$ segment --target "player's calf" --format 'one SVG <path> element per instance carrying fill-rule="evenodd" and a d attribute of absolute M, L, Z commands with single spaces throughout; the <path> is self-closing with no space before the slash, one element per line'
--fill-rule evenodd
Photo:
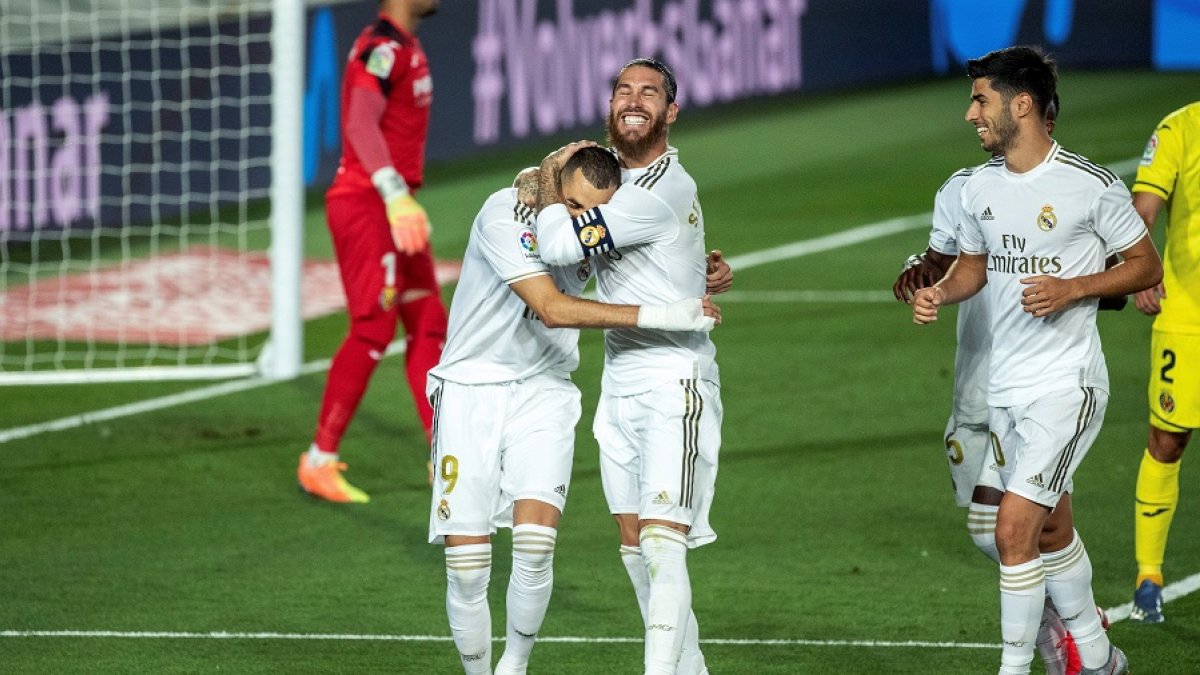
<path fill-rule="evenodd" d="M 491 543 L 446 546 L 445 553 L 447 576 L 447 611 L 452 634 L 465 672 L 469 675 L 479 675 L 491 672 L 491 620 L 487 597 L 491 566 Z"/>
<path fill-rule="evenodd" d="M 505 648 L 494 675 L 521 675 L 525 673 L 529 657 L 549 604 L 553 583 L 553 559 L 557 532 L 554 528 L 530 524 L 520 524 L 513 527 L 512 556 L 512 570 L 506 598 L 507 622 Z"/>

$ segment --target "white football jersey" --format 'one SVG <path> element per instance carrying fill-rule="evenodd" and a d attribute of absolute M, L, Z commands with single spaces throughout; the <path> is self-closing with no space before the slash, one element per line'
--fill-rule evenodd
<path fill-rule="evenodd" d="M 957 336 L 953 404 L 955 421 L 959 424 L 986 424 L 988 415 L 987 402 L 988 358 L 991 341 L 991 332 L 986 295 L 981 293 L 957 305 Z M 967 178 L 983 167 L 979 166 L 957 170 L 936 193 L 928 247 L 934 251 L 950 256 L 957 256 L 959 252 L 957 237 L 962 212 L 960 203 L 961 189 Z"/>
<path fill-rule="evenodd" d="M 622 171 L 622 184 L 610 201 L 573 219 L 560 203 L 544 209 L 538 218 L 541 253 L 547 264 L 563 265 L 585 260 L 595 261 L 598 299 L 608 303 L 638 305 L 661 305 L 692 297 L 702 297 L 706 290 L 706 256 L 703 217 L 694 181 L 679 162 L 677 149 L 671 148 L 646 168 Z M 602 386 L 607 393 L 624 396 L 645 392 L 662 383 L 682 379 L 703 379 L 719 384 L 714 345 L 706 332 L 672 332 L 632 328 L 606 330 L 606 357 Z"/>
<path fill-rule="evenodd" d="M 1094 297 L 1042 319 L 1023 312 L 1021 279 L 1038 275 L 1070 278 L 1103 272 L 1107 254 L 1126 250 L 1148 234 L 1132 205 L 1129 190 L 1114 173 L 1054 143 L 1045 160 L 1032 170 L 1019 174 L 1010 172 L 1002 162 L 990 163 L 965 180 L 960 201 L 964 212 L 957 242 L 962 253 L 987 254 L 987 298 L 991 312 L 992 342 L 989 370 L 989 406 L 1003 407 L 1032 402 L 1047 393 L 1075 386 L 1108 389 L 1108 377 L 1095 320 L 1098 302 Z"/>
<path fill-rule="evenodd" d="M 538 275 L 550 274 L 563 294 L 579 296 L 590 277 L 590 267 L 585 263 L 562 267 L 549 267 L 543 263 L 539 254 L 533 210 L 517 202 L 515 187 L 495 192 L 488 198 L 472 225 L 459 279 L 450 307 L 447 339 L 439 364 L 429 372 L 433 377 L 462 384 L 488 384 L 521 380 L 543 372 L 567 375 L 578 367 L 578 329 L 548 329 L 510 288 L 509 284 Z"/>

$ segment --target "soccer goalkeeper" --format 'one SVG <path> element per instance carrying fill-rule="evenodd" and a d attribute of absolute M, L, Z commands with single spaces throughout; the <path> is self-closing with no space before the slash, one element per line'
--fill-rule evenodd
<path fill-rule="evenodd" d="M 349 311 L 349 332 L 331 363 L 313 443 L 300 457 L 298 477 L 301 488 L 313 496 L 335 502 L 368 502 L 368 495 L 346 482 L 337 449 L 378 363 L 395 335 L 397 320 L 403 322 L 406 336 L 406 374 L 427 438 L 432 424 L 432 411 L 424 395 L 427 372 L 439 361 L 448 321 L 434 274 L 427 214 L 414 197 L 423 180 L 424 153 L 433 89 L 426 56 L 415 34 L 422 19 L 436 12 L 438 0 L 380 0 L 378 20 L 363 30 L 350 50 L 341 93 L 342 155 L 336 177 L 326 195 L 326 213 Z"/>

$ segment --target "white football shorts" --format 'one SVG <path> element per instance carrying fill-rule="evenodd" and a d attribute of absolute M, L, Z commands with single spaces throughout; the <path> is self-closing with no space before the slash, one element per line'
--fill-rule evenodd
<path fill-rule="evenodd" d="M 996 436 L 997 452 L 1004 459 L 999 469 L 1004 489 L 1046 506 L 1054 508 L 1063 492 L 1071 492 L 1073 475 L 1099 434 L 1109 396 L 1107 391 L 1094 387 L 1082 387 L 1053 392 L 1031 403 L 1003 408 L 991 408 L 989 425 Z"/>
<path fill-rule="evenodd" d="M 976 486 L 991 487 L 1003 492 L 1002 484 L 999 473 L 998 459 L 994 456 L 990 433 L 986 423 L 960 423 L 953 414 L 948 421 L 944 437 L 948 467 L 957 506 L 968 507 L 972 500 L 972 494 Z"/>
<path fill-rule="evenodd" d="M 562 512 L 569 489 L 574 448 L 574 432 L 581 413 L 580 392 L 568 378 L 545 374 L 521 381 L 498 384 L 467 385 L 430 378 L 428 393 L 434 412 L 432 455 L 434 473 L 429 530 L 429 543 L 443 543 L 446 535 L 489 536 L 501 527 L 512 527 L 512 502 L 521 499 L 532 499 L 551 504 Z"/>
<path fill-rule="evenodd" d="M 649 391 L 631 396 L 601 395 L 592 429 L 600 447 L 601 475 L 606 498 L 611 514 L 636 513 L 640 519 L 658 519 L 690 526 L 688 546 L 694 548 L 717 539 L 707 519 L 715 491 L 723 413 L 719 385 L 703 380 L 687 379 L 664 383 Z"/>

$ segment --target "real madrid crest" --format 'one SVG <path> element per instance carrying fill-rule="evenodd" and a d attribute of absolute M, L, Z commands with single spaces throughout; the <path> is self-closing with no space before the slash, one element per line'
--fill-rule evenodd
<path fill-rule="evenodd" d="M 437 514 L 439 519 L 444 521 L 450 519 L 450 508 L 446 499 L 441 499 L 437 509 Z"/>
<path fill-rule="evenodd" d="M 586 247 L 593 247 L 603 239 L 606 234 L 606 229 L 601 225 L 590 225 L 583 228 L 579 231 L 579 241 Z"/>
<path fill-rule="evenodd" d="M 1042 207 L 1040 213 L 1037 218 L 1037 224 L 1040 229 L 1048 232 L 1052 230 L 1056 227 L 1058 220 L 1051 205 L 1047 204 Z"/>

